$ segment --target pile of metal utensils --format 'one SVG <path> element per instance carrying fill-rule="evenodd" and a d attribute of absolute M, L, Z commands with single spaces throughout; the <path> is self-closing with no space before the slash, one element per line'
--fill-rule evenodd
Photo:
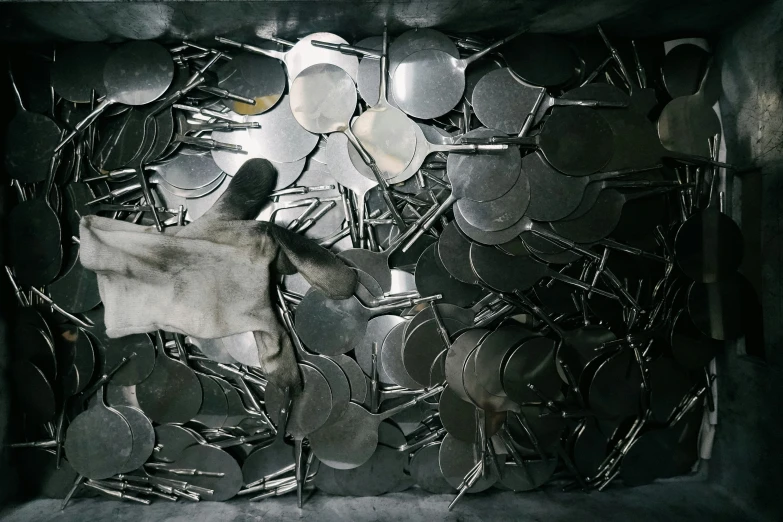
<path fill-rule="evenodd" d="M 459 497 L 491 488 L 527 492 L 549 483 L 578 490 L 602 490 L 616 479 L 631 486 L 691 471 L 705 407 L 713 408 L 714 373 L 707 368 L 724 343 L 742 337 L 752 292 L 737 271 L 744 249 L 740 230 L 724 212 L 725 174 L 734 167 L 718 161 L 721 125 L 714 111 L 720 76 L 707 51 L 687 43 L 664 54 L 662 42 L 612 42 L 599 28 L 600 38 L 575 42 L 551 35 L 518 33 L 494 42 L 422 29 L 363 39 L 353 46 L 332 33 L 316 33 L 293 42 L 277 39 L 241 43 L 220 37 L 203 45 L 190 42 L 168 49 L 154 42 L 72 45 L 50 56 L 50 81 L 14 83 L 19 110 L 8 130 L 5 165 L 19 199 L 8 220 L 11 261 L 6 270 L 20 306 L 13 323 L 15 400 L 22 422 L 16 434 L 20 469 L 34 493 L 66 499 L 94 492 L 136 503 L 264 498 L 315 489 L 334 495 L 378 495 L 414 487 Z M 259 372 L 257 348 L 251 333 L 214 340 L 165 333 L 107 338 L 95 275 L 79 264 L 78 218 L 91 213 L 162 228 L 185 225 L 207 211 L 246 159 L 257 157 L 270 159 L 278 170 L 277 190 L 259 219 L 273 221 L 330 248 L 358 272 L 364 294 L 333 302 L 298 276 L 286 276 L 275 290 L 277 308 L 294 341 L 304 386 L 293 399 Z"/>

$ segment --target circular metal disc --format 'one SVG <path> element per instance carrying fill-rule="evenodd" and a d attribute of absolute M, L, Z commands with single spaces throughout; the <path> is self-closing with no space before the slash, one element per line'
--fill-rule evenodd
<path fill-rule="evenodd" d="M 686 368 L 694 370 L 703 369 L 724 347 L 723 342 L 708 338 L 695 327 L 687 310 L 681 310 L 676 317 L 672 328 L 671 339 L 672 355 L 679 364 Z"/>
<path fill-rule="evenodd" d="M 709 157 L 709 140 L 716 134 L 720 134 L 722 130 L 720 120 L 711 106 L 706 103 L 700 95 L 696 94 L 692 96 L 686 96 L 674 99 L 665 106 L 658 119 L 658 134 L 661 142 L 666 149 L 677 152 Z"/>
<path fill-rule="evenodd" d="M 529 180 L 531 197 L 525 214 L 531 219 L 539 221 L 554 221 L 566 218 L 579 207 L 590 178 L 566 176 L 549 165 L 538 150 L 522 158 L 522 169 L 525 178 Z"/>
<path fill-rule="evenodd" d="M 257 154 L 248 130 L 235 130 L 228 132 L 213 131 L 212 138 L 218 141 L 241 146 L 244 153 L 239 153 L 222 150 L 214 150 L 210 152 L 217 166 L 230 176 L 234 176 L 245 162 L 256 157 L 264 157 Z M 278 175 L 275 190 L 284 188 L 292 184 L 302 173 L 306 164 L 306 157 L 296 161 L 285 163 L 271 161 Z M 183 195 L 187 197 L 197 197 L 194 195 Z"/>
<path fill-rule="evenodd" d="M 477 442 L 478 430 L 477 424 L 476 407 L 473 403 L 464 401 L 447 386 L 441 394 L 438 409 L 441 422 L 449 435 L 465 442 L 473 443 Z M 485 412 L 487 437 L 492 436 L 500 430 L 506 417 L 504 413 Z"/>
<path fill-rule="evenodd" d="M 221 176 L 222 172 L 215 164 L 211 156 L 207 154 L 194 155 L 184 154 L 178 154 L 171 160 L 155 168 L 163 180 L 175 187 L 186 190 L 195 190 L 204 187 L 213 183 Z"/>
<path fill-rule="evenodd" d="M 390 492 L 395 487 L 403 472 L 404 464 L 407 460 L 407 455 L 388 447 L 378 446 L 370 459 L 359 467 L 348 470 L 340 470 L 335 473 L 336 484 L 349 496 L 377 496 Z"/>
<path fill-rule="evenodd" d="M 380 170 L 386 178 L 393 178 L 400 174 L 407 168 L 414 156 L 417 146 L 416 124 L 405 115 L 402 111 L 387 104 L 372 106 L 352 122 L 352 129 L 357 138 L 374 160 Z"/>
<path fill-rule="evenodd" d="M 28 360 L 37 366 L 43 373 L 46 378 L 53 382 L 57 376 L 57 355 L 53 341 L 43 330 L 38 327 L 28 323 L 20 323 L 15 327 L 14 332 L 13 339 L 18 351 L 17 355 L 21 358 Z"/>
<path fill-rule="evenodd" d="M 23 360 L 14 363 L 12 375 L 17 393 L 16 398 L 24 409 L 25 416 L 31 423 L 40 424 L 53 420 L 56 414 L 56 398 L 50 383 L 40 369 L 30 361 Z"/>
<path fill-rule="evenodd" d="M 430 154 L 430 145 L 420 124 L 413 129 L 416 135 L 416 149 L 409 165 L 405 168 L 403 172 L 388 180 L 392 184 L 402 183 L 414 176 L 426 159 Z M 363 161 L 355 149 L 349 149 L 349 155 L 352 163 L 359 172 L 366 176 L 369 174 L 370 179 L 374 180 L 374 176 L 369 168 L 365 170 L 361 168 Z"/>
<path fill-rule="evenodd" d="M 133 353 L 137 354 L 129 360 L 112 376 L 111 383 L 126 386 L 137 384 L 147 378 L 153 370 L 156 361 L 154 345 L 147 334 L 135 334 L 118 338 L 109 338 L 106 334 L 106 330 L 104 322 L 104 311 L 102 306 L 83 313 L 95 326 L 88 331 L 95 336 L 104 359 L 105 368 L 113 368 L 119 364 L 123 358 L 129 358 Z"/>
<path fill-rule="evenodd" d="M 535 86 L 548 87 L 556 87 L 564 85 L 570 81 L 579 73 L 580 65 L 578 57 L 567 40 L 557 36 L 535 33 L 527 33 L 516 37 L 499 48 L 509 68 L 525 82 Z"/>
<path fill-rule="evenodd" d="M 194 418 L 198 413 L 202 403 L 202 390 L 201 385 L 194 372 L 182 363 L 169 359 L 165 354 L 158 354 L 155 361 L 155 366 L 150 375 L 136 386 L 137 397 L 140 407 L 153 421 L 160 423 L 184 423 Z"/>
<path fill-rule="evenodd" d="M 388 255 L 367 250 L 357 248 L 353 249 L 344 250 L 337 255 L 350 266 L 357 268 L 373 277 L 381 286 L 382 290 L 388 292 L 391 288 L 391 273 L 388 263 Z"/>
<path fill-rule="evenodd" d="M 61 227 L 56 214 L 43 199 L 33 199 L 21 202 L 13 208 L 8 218 L 11 260 L 18 283 L 23 286 L 43 286 L 54 280 L 60 272 L 63 254 L 61 243 Z"/>
<path fill-rule="evenodd" d="M 101 303 L 96 273 L 83 267 L 78 257 L 75 262 L 64 275 L 52 283 L 48 287 L 51 298 L 61 307 L 71 313 L 80 313 L 93 309 Z"/>
<path fill-rule="evenodd" d="M 386 372 L 383 362 L 382 351 L 385 339 L 396 326 L 403 324 L 403 331 L 406 320 L 398 316 L 390 315 L 383 315 L 372 318 L 368 321 L 366 330 L 364 336 L 354 349 L 354 354 L 357 362 L 365 374 L 369 376 L 372 372 L 372 343 L 375 342 L 378 346 L 378 371 L 379 381 L 384 384 L 392 384 L 394 382 Z M 400 336 L 400 344 L 399 348 L 401 349 L 402 338 Z"/>
<path fill-rule="evenodd" d="M 351 401 L 359 403 L 363 403 L 366 399 L 368 390 L 367 381 L 366 377 L 362 369 L 355 360 L 346 355 L 338 355 L 329 357 L 329 358 L 338 364 L 348 379 L 351 395 Z"/>
<path fill-rule="evenodd" d="M 469 102 L 473 108 L 473 103 L 472 101 L 476 86 L 483 77 L 493 71 L 503 68 L 503 66 L 495 59 L 487 58 L 485 57 L 472 64 L 466 71 L 466 77 L 465 100 Z"/>
<path fill-rule="evenodd" d="M 277 104 L 282 97 L 286 86 L 286 76 L 282 66 L 278 60 L 253 53 L 240 53 L 233 56 L 232 60 L 224 63 L 217 71 L 218 81 L 218 86 L 236 94 L 256 100 L 254 105 L 225 98 L 222 101 L 225 106 L 238 114 L 253 115 L 264 113 Z"/>
<path fill-rule="evenodd" d="M 465 91 L 465 71 L 466 63 L 440 50 L 428 49 L 412 53 L 399 64 L 393 74 L 391 83 L 394 99 L 398 106 L 408 114 L 416 118 L 429 119 L 444 115 L 458 104 Z"/>
<path fill-rule="evenodd" d="M 539 94 L 540 89 L 524 84 L 507 68 L 494 70 L 484 75 L 477 83 L 472 96 L 472 106 L 476 116 L 484 126 L 501 131 L 507 134 L 517 135 L 521 130 L 526 117 L 533 107 Z"/>
<path fill-rule="evenodd" d="M 295 327 L 297 333 L 308 348 L 317 353 L 328 355 L 346 353 L 355 347 L 357 342 L 363 337 L 370 317 L 369 311 L 353 296 L 343 300 L 332 300 L 319 290 L 311 289 L 305 296 L 298 306 L 295 318 Z"/>
<path fill-rule="evenodd" d="M 164 424 L 155 427 L 156 448 L 153 454 L 154 459 L 163 462 L 175 462 L 186 448 L 194 445 L 199 444 L 199 438 L 191 431 L 180 426 L 169 424 Z"/>
<path fill-rule="evenodd" d="M 242 466 L 243 477 L 246 484 L 256 481 L 266 476 L 277 472 L 294 463 L 293 447 L 289 445 L 282 440 L 277 439 L 271 444 L 260 447 L 251 453 L 245 460 Z M 318 474 L 320 475 L 322 468 L 320 468 Z"/>
<path fill-rule="evenodd" d="M 403 361 L 403 338 L 405 330 L 405 323 L 400 323 L 392 328 L 384 340 L 381 350 L 381 367 L 385 373 L 390 382 L 409 389 L 420 389 L 421 385 L 408 374 L 406 367 Z"/>
<path fill-rule="evenodd" d="M 278 163 L 288 163 L 297 161 L 308 155 L 317 145 L 320 136 L 307 131 L 297 122 L 291 109 L 290 97 L 284 96 L 280 103 L 270 110 L 260 115 L 245 117 L 246 122 L 258 122 L 262 127 L 255 129 L 246 129 L 249 137 L 248 148 L 249 154 L 254 157 L 262 157 Z"/>
<path fill-rule="evenodd" d="M 525 339 L 534 336 L 533 332 L 523 327 L 509 324 L 499 327 L 485 338 L 478 346 L 476 353 L 476 376 L 480 385 L 493 395 L 505 396 L 502 383 L 503 369 L 507 358 L 519 343 Z"/>
<path fill-rule="evenodd" d="M 344 134 L 340 133 L 330 135 L 326 148 L 326 158 L 330 173 L 334 180 L 351 190 L 361 197 L 377 185 L 371 169 L 361 161 L 353 161 L 349 153 L 355 150 Z"/>
<path fill-rule="evenodd" d="M 213 490 L 214 494 L 200 493 L 201 500 L 224 501 L 235 496 L 242 487 L 242 471 L 235 459 L 225 451 L 215 446 L 204 444 L 199 444 L 186 448 L 175 462 L 176 466 L 186 469 L 196 469 L 200 471 L 224 474 L 220 477 L 213 477 L 200 475 L 188 476 L 187 483 L 200 487 Z"/>
<path fill-rule="evenodd" d="M 491 232 L 485 231 L 470 225 L 461 213 L 459 207 L 455 205 L 453 209 L 455 220 L 461 231 L 469 238 L 474 241 L 484 245 L 502 245 L 516 239 L 529 226 L 529 221 L 524 217 L 510 227 L 496 232 Z"/>
<path fill-rule="evenodd" d="M 333 407 L 331 388 L 323 374 L 315 368 L 306 364 L 300 364 L 299 366 L 303 381 L 303 390 L 293 398 L 293 403 L 289 415 L 286 431 L 296 437 L 306 436 L 323 426 L 329 418 Z M 265 405 L 270 419 L 277 424 L 279 411 L 284 399 L 283 391 L 271 383 L 267 387 L 265 398 Z"/>
<path fill-rule="evenodd" d="M 80 474 L 94 480 L 105 479 L 123 471 L 132 452 L 133 438 L 130 426 L 125 417 L 115 410 L 101 405 L 90 408 L 76 417 L 68 427 L 65 440 L 65 451 L 72 466 Z"/>
<path fill-rule="evenodd" d="M 693 280 L 705 283 L 711 283 L 728 278 L 738 269 L 742 261 L 744 252 L 744 241 L 741 230 L 733 220 L 718 210 L 709 208 L 690 217 L 681 226 L 674 241 L 675 257 L 681 270 Z"/>
<path fill-rule="evenodd" d="M 531 200 L 531 193 L 530 186 L 526 172 L 523 170 L 518 179 L 508 192 L 496 199 L 484 202 L 477 202 L 466 198 L 458 200 L 455 205 L 459 207 L 460 213 L 466 221 L 478 228 L 490 232 L 503 230 L 516 223 L 524 216 Z"/>
<path fill-rule="evenodd" d="M 555 356 L 555 342 L 549 338 L 539 337 L 525 341 L 514 350 L 509 357 L 503 369 L 503 375 L 502 386 L 508 397 L 518 403 L 540 402 L 541 398 L 527 387 L 532 383 L 544 397 L 553 398 L 558 397 L 563 384 L 557 371 Z"/>
<path fill-rule="evenodd" d="M 568 106 L 555 108 L 538 136 L 539 147 L 549 163 L 558 170 L 568 175 L 577 176 L 584 176 L 597 172 L 609 162 L 614 152 L 614 138 L 611 127 L 598 111 L 585 107 Z M 568 147 L 563 148 L 562 143 L 569 143 Z"/>
<path fill-rule="evenodd" d="M 314 65 L 327 64 L 340 68 L 348 74 L 354 83 L 358 75 L 358 58 L 355 56 L 317 47 L 311 44 L 313 40 L 329 42 L 335 44 L 348 44 L 346 40 L 334 34 L 325 32 L 318 32 L 306 36 L 298 40 L 295 46 L 285 53 L 284 61 L 286 65 L 289 79 L 292 83 L 307 68 Z"/>
<path fill-rule="evenodd" d="M 698 91 L 705 73 L 710 54 L 698 45 L 686 43 L 676 46 L 667 53 L 661 66 L 661 72 L 666 89 L 672 98 L 693 95 Z"/>
<path fill-rule="evenodd" d="M 481 202 L 493 200 L 507 193 L 518 180 L 521 170 L 521 158 L 518 148 L 512 146 L 503 152 L 487 154 L 463 154 L 453 153 L 449 154 L 447 162 L 447 171 L 455 196 Z M 469 131 L 463 136 L 471 138 L 486 138 L 501 135 L 498 131 L 484 128 Z"/>
<path fill-rule="evenodd" d="M 449 304 L 436 304 L 436 308 L 441 319 L 449 319 L 463 324 L 457 330 L 466 329 L 472 325 L 475 315 L 472 309 L 468 309 Z M 404 338 L 407 339 L 409 334 L 420 324 L 433 318 L 432 309 L 428 306 L 417 313 L 406 325 Z"/>
<path fill-rule="evenodd" d="M 348 402 L 351 400 L 351 388 L 347 377 L 338 364 L 329 357 L 323 356 L 315 356 L 300 352 L 300 357 L 302 361 L 318 370 L 325 378 L 331 393 L 331 409 L 327 421 L 323 424 L 327 425 L 337 421 L 342 415 L 347 407 Z"/>
<path fill-rule="evenodd" d="M 222 388 L 218 383 L 209 376 L 199 373 L 195 373 L 202 387 L 202 403 L 197 415 L 192 420 L 210 428 L 219 428 L 224 425 L 228 415 L 228 403 Z"/>
<path fill-rule="evenodd" d="M 348 408 L 343 416 L 336 423 L 322 428 L 310 435 L 311 448 L 320 461 L 335 469 L 351 469 L 359 467 L 370 459 L 378 446 L 378 428 L 381 420 L 380 416 L 370 414 L 367 410 L 355 403 L 349 403 Z"/>
<path fill-rule="evenodd" d="M 692 283 L 688 295 L 688 312 L 696 328 L 709 338 L 720 341 L 738 339 L 744 332 L 742 319 L 743 307 L 743 286 L 748 284 L 742 275 L 736 274 L 726 279 L 713 283 Z"/>
<path fill-rule="evenodd" d="M 591 380 L 587 383 L 585 397 L 591 410 L 600 418 L 617 419 L 621 417 L 637 414 L 640 408 L 641 386 L 641 373 L 631 350 L 626 350 L 610 357 L 606 360 L 597 364 L 597 369 Z"/>
<path fill-rule="evenodd" d="M 61 138 L 61 132 L 56 123 L 46 116 L 26 111 L 22 111 L 13 118 L 8 126 L 5 139 L 5 165 L 10 177 L 24 183 L 32 183 L 45 180 L 49 172 L 54 151 Z"/>
<path fill-rule="evenodd" d="M 147 104 L 159 98 L 169 87 L 173 81 L 174 67 L 170 52 L 159 44 L 151 41 L 142 41 L 138 40 L 126 43 L 115 49 L 106 61 L 103 72 L 103 79 L 106 95 L 109 99 L 122 104 L 135 106 Z"/>
<path fill-rule="evenodd" d="M 560 220 L 552 223 L 552 228 L 558 235 L 579 243 L 593 243 L 605 238 L 611 234 L 618 225 L 624 205 L 628 199 L 626 195 L 615 189 L 607 189 L 601 191 L 593 207 L 580 217 L 573 219 Z"/>
<path fill-rule="evenodd" d="M 393 77 L 399 64 L 406 58 L 415 52 L 422 50 L 440 50 L 455 58 L 459 58 L 459 52 L 453 41 L 446 35 L 436 30 L 427 28 L 417 28 L 406 31 L 394 39 L 389 46 L 389 76 Z"/>
<path fill-rule="evenodd" d="M 334 132 L 342 132 L 348 125 L 357 103 L 357 95 L 355 85 L 350 75 L 336 65 L 322 63 L 305 68 L 293 81 L 290 87 L 290 107 L 295 118 L 303 128 L 310 132 L 318 134 L 328 134 Z"/>
<path fill-rule="evenodd" d="M 465 402 L 469 402 L 470 398 L 464 388 L 462 376 L 466 361 L 468 357 L 491 331 L 483 329 L 471 329 L 459 335 L 453 343 L 446 355 L 445 369 L 446 373 L 446 379 L 449 385 L 450 393 L 454 393 Z"/>
<path fill-rule="evenodd" d="M 546 406 L 535 405 L 531 406 L 521 406 L 518 413 L 508 413 L 506 428 L 515 445 L 522 449 L 537 453 L 534 445 L 527 430 L 522 426 L 520 419 L 523 415 L 528 427 L 537 440 L 538 446 L 546 452 L 551 451 L 560 441 L 560 437 L 567 426 L 566 421 L 561 415 L 552 415 Z"/>
<path fill-rule="evenodd" d="M 447 434 L 441 444 L 439 455 L 439 461 L 441 472 L 448 483 L 455 488 L 459 487 L 465 477 L 478 462 L 474 459 L 474 445 L 459 440 Z M 489 472 L 487 476 L 480 477 L 471 488 L 467 489 L 467 493 L 476 493 L 487 490 L 495 484 L 499 478 L 494 471 L 494 467 L 489 465 Z M 502 467 L 501 461 L 497 466 Z"/>
<path fill-rule="evenodd" d="M 469 398 L 471 403 L 475 405 L 486 414 L 494 413 L 501 416 L 505 420 L 505 412 L 519 408 L 506 396 L 501 397 L 490 393 L 479 383 L 477 374 L 476 357 L 477 350 L 475 350 L 467 357 L 463 371 L 462 379 L 465 391 Z"/>
<path fill-rule="evenodd" d="M 112 408 L 121 414 L 129 424 L 133 439 L 131 452 L 122 472 L 126 473 L 140 468 L 152 455 L 155 444 L 155 432 L 150 421 L 139 409 L 128 406 L 113 406 Z"/>
<path fill-rule="evenodd" d="M 138 402 L 136 398 L 136 392 L 135 385 L 129 386 L 120 386 L 112 384 L 107 384 L 105 398 L 107 405 L 112 407 L 121 406 L 130 406 L 139 410 Z"/>
<path fill-rule="evenodd" d="M 445 379 L 444 365 L 448 347 L 443 342 L 438 332 L 437 324 L 434 318 L 421 323 L 408 333 L 403 346 L 402 357 L 407 373 L 424 388 L 429 387 Z M 453 335 L 459 330 L 466 326 L 462 323 L 446 318 L 441 319 L 449 335 Z"/>
<path fill-rule="evenodd" d="M 106 61 L 113 51 L 103 43 L 90 43 L 78 44 L 57 52 L 56 59 L 51 68 L 50 76 L 52 86 L 55 92 L 68 101 L 76 103 L 90 103 L 93 90 L 101 95 L 103 90 L 103 69 Z"/>
<path fill-rule="evenodd" d="M 358 72 L 356 81 L 359 94 L 368 106 L 373 106 L 378 103 L 380 90 L 380 60 L 373 57 L 364 57 L 359 60 Z M 380 51 L 383 45 L 383 37 L 377 36 L 366 38 L 356 43 L 356 46 Z"/>
<path fill-rule="evenodd" d="M 442 264 L 451 276 L 460 281 L 467 284 L 477 284 L 477 279 L 471 268 L 469 259 L 471 242 L 459 229 L 455 222 L 450 222 L 443 230 L 438 238 L 437 248 L 437 252 Z"/>
<path fill-rule="evenodd" d="M 472 305 L 481 293 L 481 288 L 477 286 L 466 284 L 450 276 L 448 272 L 439 264 L 436 251 L 437 245 L 433 244 L 424 251 L 418 261 L 415 272 L 416 286 L 421 296 L 441 294 L 443 296 L 439 303 L 448 303 L 463 307 Z"/>
<path fill-rule="evenodd" d="M 455 488 L 447 482 L 442 473 L 439 464 L 440 441 L 423 447 L 415 453 L 411 459 L 410 466 L 410 473 L 417 485 L 422 489 L 433 494 L 447 494 L 455 492 Z"/>
<path fill-rule="evenodd" d="M 488 286 L 496 290 L 505 292 L 524 291 L 530 288 L 548 273 L 548 269 L 546 265 L 539 263 L 527 256 L 510 256 L 496 248 L 474 243 L 471 247 L 470 254 L 470 262 L 476 276 Z"/>

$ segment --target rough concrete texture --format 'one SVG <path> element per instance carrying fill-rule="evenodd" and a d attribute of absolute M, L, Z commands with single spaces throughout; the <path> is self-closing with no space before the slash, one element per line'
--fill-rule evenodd
<path fill-rule="evenodd" d="M 59 511 L 60 500 L 36 500 L 0 513 L 3 522 L 22 522 L 108 520 L 116 522 L 145 520 L 178 522 L 239 521 L 261 520 L 265 522 L 302 521 L 326 522 L 403 520 L 407 522 L 482 522 L 515 520 L 556 522 L 563 521 L 595 522 L 620 521 L 646 522 L 679 521 L 739 522 L 757 519 L 732 502 L 728 496 L 718 492 L 706 484 L 695 482 L 671 482 L 630 489 L 609 490 L 603 493 L 563 493 L 552 490 L 518 494 L 497 491 L 478 495 L 468 495 L 449 513 L 447 507 L 452 497 L 448 495 L 431 495 L 415 489 L 399 494 L 362 498 L 332 497 L 317 493 L 299 511 L 294 495 L 252 503 L 237 501 L 222 503 L 197 503 L 156 501 L 150 507 L 102 499 L 77 499 L 63 512 Z"/>
<path fill-rule="evenodd" d="M 718 48 L 724 91 L 721 109 L 729 161 L 739 165 L 752 165 L 758 168 L 757 172 L 735 175 L 730 188 L 732 217 L 740 223 L 745 237 L 745 259 L 741 270 L 753 285 L 761 299 L 763 312 L 754 312 L 754 318 L 760 315 L 764 323 L 755 325 L 754 334 L 763 328 L 761 339 L 747 338 L 719 359 L 719 423 L 709 479 L 754 509 L 780 521 L 783 508 L 780 492 L 783 487 L 783 422 L 779 414 L 783 407 L 783 321 L 783 247 L 783 210 L 780 196 L 783 191 L 783 1 L 777 0 L 755 11 L 724 33 Z M 744 353 L 752 353 L 758 357 L 747 357 Z"/>

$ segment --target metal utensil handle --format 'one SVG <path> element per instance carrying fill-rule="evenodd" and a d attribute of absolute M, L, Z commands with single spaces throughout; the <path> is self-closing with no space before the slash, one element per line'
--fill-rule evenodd
<path fill-rule="evenodd" d="M 199 91 L 200 90 L 219 97 L 224 98 L 230 99 L 251 105 L 256 105 L 256 100 L 252 98 L 245 97 L 227 90 L 207 85 L 203 85 L 199 87 Z"/>
<path fill-rule="evenodd" d="M 97 391 L 110 380 L 112 376 L 118 372 L 123 366 L 137 355 L 135 351 L 128 356 L 124 357 L 107 373 L 101 376 L 101 378 L 92 386 L 82 392 L 81 396 L 85 398 L 89 397 Z"/>
<path fill-rule="evenodd" d="M 216 41 L 228 45 L 242 49 L 246 51 L 271 57 L 283 61 L 287 53 L 274 50 L 263 49 L 252 45 L 242 43 L 219 36 L 215 36 Z"/>
<path fill-rule="evenodd" d="M 74 126 L 74 130 L 67 135 L 57 146 L 54 150 L 55 153 L 59 152 L 79 134 L 83 130 L 90 125 L 111 105 L 116 102 L 107 97 L 88 115 Z"/>
<path fill-rule="evenodd" d="M 458 199 L 452 191 L 445 201 L 438 206 L 436 211 L 420 226 L 417 232 L 402 249 L 402 252 L 407 252 L 419 238 L 437 222 L 437 221 Z"/>
<path fill-rule="evenodd" d="M 430 143 L 430 152 L 458 152 L 462 153 L 491 152 L 501 152 L 508 149 L 508 144 L 473 144 L 469 143 L 451 144 L 434 144 Z"/>
<path fill-rule="evenodd" d="M 573 106 L 595 108 L 626 108 L 629 104 L 623 101 L 619 102 L 604 101 L 584 99 L 573 99 L 553 98 L 553 106 Z"/>
<path fill-rule="evenodd" d="M 380 420 L 385 420 L 413 406 L 426 399 L 442 392 L 445 387 L 443 385 L 439 385 L 407 402 L 377 415 Z"/>
<path fill-rule="evenodd" d="M 381 53 L 376 50 L 357 46 L 353 46 L 346 44 L 337 44 L 330 42 L 316 40 L 312 40 L 310 43 L 316 47 L 323 48 L 340 52 L 344 54 L 349 54 L 358 55 L 364 57 L 379 59 L 381 58 Z"/>
<path fill-rule="evenodd" d="M 526 29 L 520 29 L 514 33 L 502 39 L 495 42 L 481 51 L 478 52 L 464 59 L 465 65 L 468 65 L 473 62 L 481 58 L 490 52 L 494 50 L 504 44 L 526 32 Z"/>

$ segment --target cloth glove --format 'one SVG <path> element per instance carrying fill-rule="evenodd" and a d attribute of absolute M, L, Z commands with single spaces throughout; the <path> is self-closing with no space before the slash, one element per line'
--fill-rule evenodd
<path fill-rule="evenodd" d="M 271 298 L 275 274 L 289 274 L 299 271 L 310 284 L 334 299 L 344 299 L 353 294 L 357 275 L 332 253 L 299 235 L 270 223 L 254 221 L 275 186 L 277 174 L 271 163 L 263 159 L 249 159 L 238 171 L 225 191 L 208 212 L 186 227 L 171 227 L 161 234 L 153 228 L 96 216 L 84 216 L 80 223 L 80 258 L 83 266 L 96 272 L 101 298 L 104 304 L 107 335 L 111 337 L 162 330 L 203 338 L 217 338 L 250 331 L 254 332 L 262 368 L 270 381 L 282 388 L 290 386 L 297 390 L 301 382 L 291 341 L 273 309 Z"/>

